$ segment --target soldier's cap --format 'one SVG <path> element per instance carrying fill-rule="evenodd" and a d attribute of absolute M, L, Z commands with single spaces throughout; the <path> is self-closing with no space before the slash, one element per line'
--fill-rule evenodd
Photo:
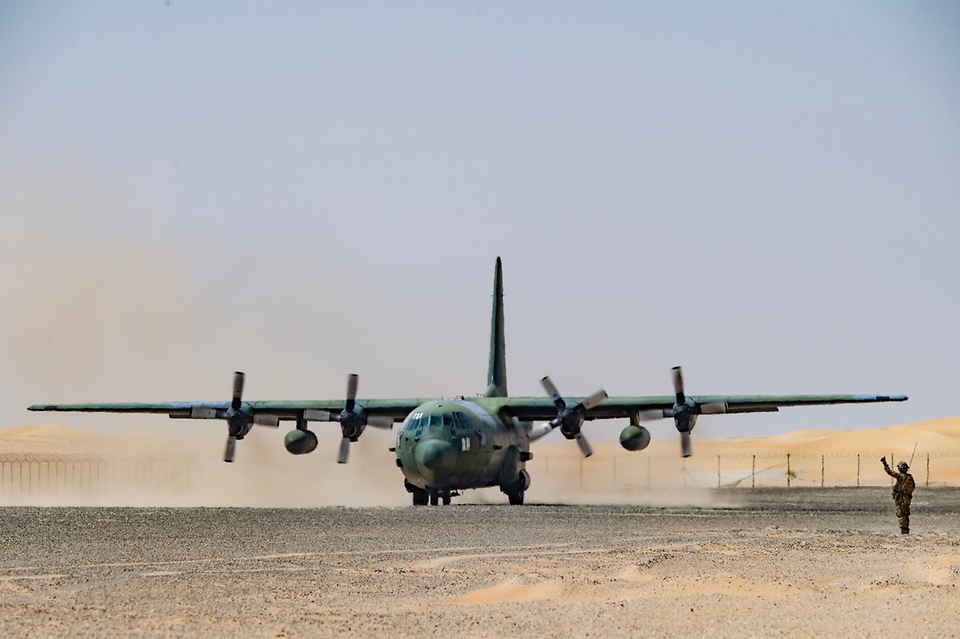
<path fill-rule="evenodd" d="M 909 468 L 909 465 L 905 462 L 901 461 L 898 465 L 898 469 L 902 472 L 906 472 Z"/>

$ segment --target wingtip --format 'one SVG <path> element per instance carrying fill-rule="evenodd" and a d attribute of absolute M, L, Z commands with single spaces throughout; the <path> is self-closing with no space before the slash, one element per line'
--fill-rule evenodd
<path fill-rule="evenodd" d="M 888 396 L 877 396 L 877 400 L 881 401 L 900 402 L 906 401 L 910 398 L 906 395 L 892 395 Z"/>

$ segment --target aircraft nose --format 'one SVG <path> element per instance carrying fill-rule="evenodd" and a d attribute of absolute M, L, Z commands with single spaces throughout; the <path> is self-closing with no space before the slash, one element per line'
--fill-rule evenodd
<path fill-rule="evenodd" d="M 416 447 L 414 453 L 415 460 L 419 469 L 426 479 L 439 480 L 454 470 L 456 461 L 456 451 L 449 441 L 437 439 L 429 439 L 420 442 Z"/>

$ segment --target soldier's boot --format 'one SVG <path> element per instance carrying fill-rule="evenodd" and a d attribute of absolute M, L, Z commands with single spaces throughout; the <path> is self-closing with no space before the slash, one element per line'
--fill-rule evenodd
<path fill-rule="evenodd" d="M 905 518 L 900 518 L 900 526 L 901 534 L 905 535 L 909 533 L 909 520 Z"/>

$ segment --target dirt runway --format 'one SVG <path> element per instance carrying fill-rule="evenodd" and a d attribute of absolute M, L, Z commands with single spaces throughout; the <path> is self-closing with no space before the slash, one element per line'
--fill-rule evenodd
<path fill-rule="evenodd" d="M 899 536 L 888 489 L 794 489 L 711 491 L 716 507 L 454 505 L 435 508 L 210 509 L 8 508 L 0 510 L 0 637 L 486 637 L 651 636 L 764 637 L 789 635 L 849 637 L 940 637 L 960 635 L 960 490 L 921 489 L 914 500 L 914 535 Z"/>

